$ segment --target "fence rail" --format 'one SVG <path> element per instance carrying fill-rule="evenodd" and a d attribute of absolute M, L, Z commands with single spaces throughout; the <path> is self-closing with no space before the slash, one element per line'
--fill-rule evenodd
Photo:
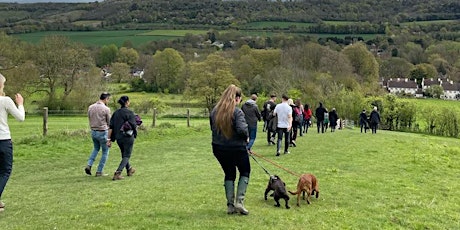
<path fill-rule="evenodd" d="M 151 118 L 152 120 L 152 127 L 156 127 L 158 117 L 159 118 L 186 118 L 187 127 L 190 127 L 190 118 L 204 118 L 209 116 L 209 113 L 207 109 L 202 109 L 197 112 L 192 113 L 191 109 L 175 109 L 174 111 L 175 113 L 164 114 L 160 114 L 157 109 L 153 109 L 153 114 L 139 114 L 142 118 L 145 121 Z M 48 132 L 48 119 L 50 115 L 53 116 L 87 116 L 87 111 L 83 110 L 49 110 L 46 106 L 42 110 L 38 111 L 33 111 L 32 113 L 28 112 L 30 114 L 34 114 L 39 115 L 43 117 L 43 136 L 46 136 Z"/>

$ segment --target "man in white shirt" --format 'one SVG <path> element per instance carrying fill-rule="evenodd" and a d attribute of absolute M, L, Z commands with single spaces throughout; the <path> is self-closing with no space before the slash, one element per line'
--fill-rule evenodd
<path fill-rule="evenodd" d="M 277 147 L 277 151 L 276 156 L 280 156 L 281 140 L 282 142 L 283 134 L 284 134 L 285 141 L 284 142 L 284 154 L 288 154 L 289 153 L 288 149 L 290 140 L 289 141 L 290 132 L 292 125 L 292 108 L 288 103 L 288 101 L 289 97 L 283 93 L 282 98 L 282 102 L 276 106 L 274 111 L 274 115 L 278 117 L 277 132 L 278 136 Z"/>

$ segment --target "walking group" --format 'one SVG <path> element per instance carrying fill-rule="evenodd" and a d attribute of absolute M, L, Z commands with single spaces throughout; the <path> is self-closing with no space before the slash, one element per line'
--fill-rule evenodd
<path fill-rule="evenodd" d="M 249 214 L 243 203 L 249 180 L 251 168 L 249 159 L 249 155 L 254 153 L 252 149 L 257 135 L 258 121 L 264 121 L 263 130 L 266 134 L 266 139 L 269 146 L 276 145 L 276 156 L 280 156 L 282 147 L 284 154 L 290 154 L 289 147 L 297 147 L 297 137 L 306 134 L 311 126 L 313 113 L 308 104 L 303 105 L 299 99 L 293 100 L 283 93 L 281 97 L 281 102 L 277 104 L 277 98 L 275 94 L 270 95 L 269 100 L 264 103 L 262 111 L 258 109 L 257 102 L 258 96 L 254 94 L 240 106 L 242 99 L 242 92 L 240 88 L 231 84 L 223 93 L 220 99 L 210 114 L 210 122 L 212 133 L 212 150 L 224 173 L 224 185 L 227 204 L 227 214 L 239 213 L 245 215 Z M 334 133 L 339 121 L 337 112 L 333 108 L 329 113 L 321 102 L 315 112 L 318 132 L 324 133 L 329 127 Z M 237 171 L 239 171 L 239 178 L 235 188 L 235 182 L 237 178 Z"/>
<path fill-rule="evenodd" d="M 107 105 L 111 96 L 109 93 L 104 92 L 100 96 L 99 101 L 89 106 L 88 111 L 88 117 L 91 130 L 91 135 L 93 143 L 93 149 L 87 162 L 87 165 L 84 170 L 87 175 L 92 175 L 92 166 L 100 150 L 102 153 L 95 175 L 96 177 L 109 176 L 103 170 L 109 154 L 109 150 L 113 142 L 116 142 L 121 152 L 121 160 L 119 166 L 115 171 L 112 180 L 120 180 L 125 178 L 122 175 L 122 171 L 126 168 L 126 175 L 131 176 L 136 172 L 135 168 L 131 166 L 130 161 L 135 139 L 137 136 L 137 127 L 143 123 L 139 116 L 129 109 L 130 102 L 128 96 L 121 96 L 118 101 L 121 107 L 111 114 L 110 109 Z"/>

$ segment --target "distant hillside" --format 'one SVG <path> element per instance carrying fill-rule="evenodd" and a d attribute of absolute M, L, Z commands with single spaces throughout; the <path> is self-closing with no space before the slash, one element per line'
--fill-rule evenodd
<path fill-rule="evenodd" d="M 97 1 L 95 0 L 0 0 L 0 3 L 18 3 L 22 4 L 31 3 L 69 3 L 84 3 L 95 2 Z M 96 2 L 104 2 L 102 1 L 104 0 L 100 0 Z"/>

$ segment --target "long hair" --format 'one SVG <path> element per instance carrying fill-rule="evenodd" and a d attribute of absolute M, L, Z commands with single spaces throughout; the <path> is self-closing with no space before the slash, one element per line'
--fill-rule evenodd
<path fill-rule="evenodd" d="M 228 139 L 232 138 L 233 132 L 233 126 L 232 128 L 233 122 L 234 111 L 237 104 L 236 97 L 241 97 L 242 92 L 240 88 L 232 84 L 223 92 L 221 97 L 219 101 L 216 106 L 215 123 L 218 132 Z"/>
<path fill-rule="evenodd" d="M 4 89 L 4 83 L 6 82 L 6 78 L 0 73 L 0 96 L 5 96 Z"/>

